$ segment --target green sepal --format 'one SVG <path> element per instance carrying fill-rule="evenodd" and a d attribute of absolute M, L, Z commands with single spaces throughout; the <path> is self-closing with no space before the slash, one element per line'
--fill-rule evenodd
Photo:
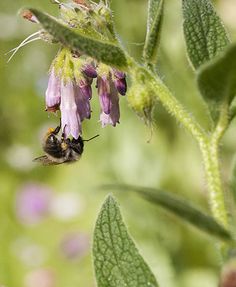
<path fill-rule="evenodd" d="M 153 287 L 157 287 L 158 285 L 154 276 L 147 264 L 141 256 L 138 250 L 130 236 L 124 223 L 121 215 L 119 207 L 116 201 L 112 196 L 108 196 L 102 207 L 97 220 L 94 233 L 93 246 L 93 252 L 95 272 L 97 281 L 97 287 L 146 287 L 148 286 Z"/>
<path fill-rule="evenodd" d="M 109 42 L 103 41 L 93 38 L 89 37 L 84 34 L 76 32 L 61 23 L 51 16 L 47 14 L 36 9 L 29 9 L 37 18 L 45 30 L 64 46 L 68 47 L 75 51 L 82 52 L 91 57 L 106 64 L 114 66 L 123 70 L 127 67 L 127 62 L 126 57 L 124 53 L 121 48 Z"/>

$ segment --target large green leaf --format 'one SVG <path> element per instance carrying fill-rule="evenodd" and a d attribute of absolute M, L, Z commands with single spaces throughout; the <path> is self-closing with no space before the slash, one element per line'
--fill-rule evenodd
<path fill-rule="evenodd" d="M 232 45 L 224 52 L 220 55 L 208 63 L 201 67 L 198 73 L 198 84 L 201 92 L 204 98 L 211 103 L 219 104 L 225 101 L 231 102 L 236 93 L 236 45 Z"/>
<path fill-rule="evenodd" d="M 29 9 L 37 18 L 45 30 L 50 34 L 58 41 L 63 45 L 67 46 L 73 50 L 77 50 L 86 54 L 106 64 L 115 66 L 119 68 L 124 69 L 127 65 L 127 63 L 125 55 L 121 48 L 111 43 L 102 41 L 95 39 L 89 37 L 83 34 L 76 32 L 60 23 L 54 18 L 46 14 L 35 9 Z"/>
<path fill-rule="evenodd" d="M 186 43 L 187 47 L 187 51 L 190 59 L 195 69 L 213 58 L 223 50 L 230 43 L 228 36 L 220 19 L 216 13 L 212 4 L 210 0 L 183 0 L 183 10 L 184 24 L 183 24 Z"/>
<path fill-rule="evenodd" d="M 144 60 L 148 63 L 156 64 L 157 60 L 157 51 L 158 49 L 161 30 L 162 19 L 163 13 L 163 8 L 164 0 L 149 0 L 148 14 L 147 27 L 146 39 L 144 47 L 143 54 Z"/>
<path fill-rule="evenodd" d="M 105 188 L 112 189 L 118 189 L 124 191 L 130 190 L 136 192 L 152 203 L 160 206 L 176 215 L 182 219 L 190 223 L 197 228 L 206 232 L 209 234 L 217 237 L 224 240 L 230 240 L 231 236 L 229 232 L 217 222 L 210 216 L 204 213 L 200 210 L 185 200 L 170 193 L 155 189 L 144 187 L 139 187 L 127 185 L 109 185 Z"/>
<path fill-rule="evenodd" d="M 135 245 L 127 231 L 126 227 L 122 219 L 118 204 L 112 196 L 108 196 L 103 205 L 97 220 L 94 235 L 93 250 L 95 271 L 98 287 L 157 287 L 158 285 L 155 278 L 150 269 L 139 253 Z"/>

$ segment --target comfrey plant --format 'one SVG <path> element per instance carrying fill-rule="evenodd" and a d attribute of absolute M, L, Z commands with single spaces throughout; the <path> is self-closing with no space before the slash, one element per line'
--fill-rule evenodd
<path fill-rule="evenodd" d="M 60 108 L 63 128 L 67 137 L 71 136 L 77 138 L 81 132 L 81 122 L 91 116 L 90 101 L 92 96 L 91 85 L 93 79 L 97 77 L 97 87 L 102 111 L 100 119 L 103 126 L 109 124 L 116 125 L 120 117 L 118 92 L 123 96 L 126 92 L 125 73 L 130 77 L 131 85 L 128 90 L 128 103 L 139 116 L 147 122 L 152 122 L 152 112 L 155 102 L 159 101 L 164 107 L 197 141 L 202 154 L 208 188 L 208 200 L 212 215 L 206 214 L 182 199 L 165 192 L 150 188 L 121 185 L 107 186 L 109 188 L 132 190 L 138 193 L 148 200 L 163 207 L 198 228 L 218 238 L 217 245 L 224 267 L 220 281 L 220 287 L 235 286 L 234 275 L 236 271 L 235 250 L 235 240 L 233 236 L 235 229 L 235 217 L 231 202 L 230 206 L 226 203 L 225 196 L 226 190 L 222 183 L 219 153 L 222 138 L 236 114 L 233 103 L 236 92 L 236 44 L 231 44 L 227 33 L 210 0 L 182 0 L 183 14 L 183 27 L 189 60 L 196 75 L 198 88 L 208 107 L 211 128 L 207 130 L 185 109 L 159 77 L 156 65 L 162 25 L 164 0 L 149 0 L 147 30 L 142 60 L 139 64 L 129 55 L 122 45 L 113 25 L 112 16 L 108 1 L 97 4 L 91 1 L 76 0 L 72 3 L 65 4 L 54 1 L 60 6 L 61 18 L 57 19 L 35 9 L 28 9 L 24 13 L 24 17 L 41 25 L 43 30 L 35 34 L 36 39 L 41 38 L 52 43 L 56 42 L 61 44 L 61 48 L 51 67 L 48 88 L 46 94 L 46 110 L 54 112 Z M 102 207 L 95 228 L 93 249 L 95 273 L 98 287 L 125 286 L 158 286 L 157 280 L 139 253 L 128 233 L 121 216 L 118 205 L 113 197 L 109 196 Z M 14 52 L 19 48 L 34 39 L 28 37 Z"/>
<path fill-rule="evenodd" d="M 48 87 L 46 91 L 46 111 L 51 112 L 61 111 L 61 128 L 65 137 L 71 136 L 76 140 L 82 132 L 82 120 L 91 118 L 91 108 L 90 101 L 92 98 L 92 86 L 93 79 L 97 78 L 97 87 L 101 109 L 100 121 L 103 127 L 109 124 L 116 126 L 120 118 L 119 99 L 119 95 L 125 95 L 127 89 L 125 73 L 111 66 L 96 60 L 96 58 L 88 56 L 82 50 L 72 49 L 66 45 L 62 44 L 60 49 L 52 64 L 50 69 Z M 59 22 L 74 31 L 95 37 L 101 40 L 114 42 L 117 41 L 111 25 L 108 20 L 112 17 L 109 7 L 102 2 L 98 4 L 93 2 L 77 1 L 65 4 L 58 1 L 52 1 L 59 6 L 60 14 Z M 18 47 L 12 50 L 13 53 L 9 60 L 15 55 L 19 48 L 35 40 L 41 39 L 47 42 L 55 43 L 60 42 L 57 38 L 47 32 L 47 29 L 42 29 L 24 40 Z M 26 19 L 34 23 L 40 23 L 37 17 L 29 10 L 24 10 L 21 15 Z"/>

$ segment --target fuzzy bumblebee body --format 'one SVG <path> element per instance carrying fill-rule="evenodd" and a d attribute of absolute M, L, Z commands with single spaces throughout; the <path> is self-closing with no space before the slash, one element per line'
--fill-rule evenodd
<path fill-rule="evenodd" d="M 84 145 L 84 141 L 80 135 L 78 139 L 72 139 L 66 138 L 65 139 L 63 133 L 60 139 L 57 136 L 60 130 L 60 126 L 59 125 L 56 129 L 52 129 L 50 128 L 44 139 L 43 148 L 45 155 L 42 156 L 34 159 L 35 162 L 38 162 L 44 165 L 56 165 L 64 163 L 69 163 L 74 162 L 79 160 L 83 152 Z"/>

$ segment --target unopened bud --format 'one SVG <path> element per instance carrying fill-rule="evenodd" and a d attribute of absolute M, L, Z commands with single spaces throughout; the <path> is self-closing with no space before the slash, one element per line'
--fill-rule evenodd
<path fill-rule="evenodd" d="M 113 70 L 113 80 L 116 88 L 120 94 L 124 96 L 125 95 L 127 91 L 127 87 L 126 76 L 124 72 L 114 69 Z"/>
<path fill-rule="evenodd" d="M 32 12 L 28 10 L 24 10 L 22 13 L 22 17 L 25 19 L 34 23 L 39 23 L 39 22 L 35 15 L 34 16 Z"/>
<path fill-rule="evenodd" d="M 96 78 L 97 76 L 97 72 L 95 66 L 91 64 L 85 64 L 82 68 L 82 72 L 88 77 L 92 78 Z"/>
<path fill-rule="evenodd" d="M 134 83 L 131 87 L 128 92 L 127 98 L 129 105 L 137 114 L 140 117 L 146 122 L 144 123 L 148 123 L 151 121 L 152 117 L 152 113 L 155 101 L 153 94 L 154 94 L 152 90 L 148 88 L 143 85 Z"/>
<path fill-rule="evenodd" d="M 86 2 L 88 1 L 82 0 L 74 0 L 72 1 L 79 5 L 87 7 L 89 7 L 88 3 Z"/>
<path fill-rule="evenodd" d="M 127 86 L 126 79 L 124 78 L 122 79 L 115 79 L 114 82 L 115 86 L 117 90 L 122 96 L 126 95 L 127 90 Z"/>

